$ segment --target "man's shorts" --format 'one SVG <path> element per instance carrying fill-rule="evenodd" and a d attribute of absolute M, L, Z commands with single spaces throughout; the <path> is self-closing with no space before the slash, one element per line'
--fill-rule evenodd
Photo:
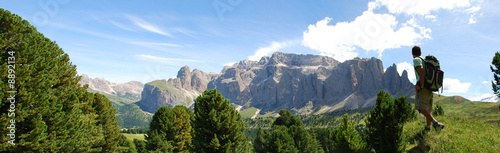
<path fill-rule="evenodd" d="M 418 110 L 427 110 L 430 112 L 432 112 L 433 99 L 433 95 L 432 91 L 429 90 L 425 88 L 423 88 L 416 94 L 419 94 L 415 97 L 417 98 L 415 102 L 415 109 Z"/>

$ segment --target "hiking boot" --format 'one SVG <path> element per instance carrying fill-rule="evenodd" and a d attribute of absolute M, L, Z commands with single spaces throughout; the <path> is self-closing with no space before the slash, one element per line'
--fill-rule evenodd
<path fill-rule="evenodd" d="M 427 126 L 424 128 L 425 132 L 429 132 L 431 130 L 430 126 Z"/>
<path fill-rule="evenodd" d="M 442 130 L 445 126 L 444 124 L 437 122 L 433 124 L 433 128 L 434 127 L 436 131 L 438 131 Z"/>

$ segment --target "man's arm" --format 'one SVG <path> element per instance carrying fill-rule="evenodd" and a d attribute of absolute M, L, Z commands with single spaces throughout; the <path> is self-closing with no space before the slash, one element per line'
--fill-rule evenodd
<path fill-rule="evenodd" d="M 418 90 L 417 91 L 420 89 L 422 89 L 424 86 L 424 79 L 425 73 L 422 67 L 423 66 L 417 66 L 416 68 L 418 72 L 420 79 L 420 86 Z"/>

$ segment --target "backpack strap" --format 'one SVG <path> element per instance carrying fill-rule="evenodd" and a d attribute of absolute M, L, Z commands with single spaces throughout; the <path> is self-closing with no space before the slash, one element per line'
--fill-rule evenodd
<path fill-rule="evenodd" d="M 422 67 L 425 72 L 425 60 L 420 56 L 417 57 L 420 58 L 422 61 Z M 415 66 L 414 69 L 419 75 L 420 75 L 417 69 L 416 68 Z"/>

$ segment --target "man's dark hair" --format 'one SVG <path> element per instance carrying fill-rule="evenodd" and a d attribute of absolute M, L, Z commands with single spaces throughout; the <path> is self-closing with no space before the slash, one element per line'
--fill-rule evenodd
<path fill-rule="evenodd" d="M 412 54 L 417 56 L 421 56 L 421 48 L 418 46 L 414 46 L 412 49 Z"/>

